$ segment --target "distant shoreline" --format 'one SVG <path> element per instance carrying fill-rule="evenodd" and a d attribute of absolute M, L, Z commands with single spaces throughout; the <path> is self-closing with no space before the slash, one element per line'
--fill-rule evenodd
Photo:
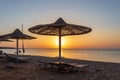
<path fill-rule="evenodd" d="M 64 50 L 120 50 L 120 48 L 90 48 L 86 49 L 76 48 L 61 48 Z M 50 49 L 55 50 L 59 48 L 24 48 L 27 49 L 44 49 L 42 50 L 46 49 L 46 50 Z M 0 49 L 17 49 L 14 47 L 0 47 Z M 18 48 L 21 49 L 23 48 Z"/>

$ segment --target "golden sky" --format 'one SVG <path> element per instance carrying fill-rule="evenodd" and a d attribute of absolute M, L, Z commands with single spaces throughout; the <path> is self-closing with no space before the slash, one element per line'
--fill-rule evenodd
<path fill-rule="evenodd" d="M 92 28 L 92 32 L 88 33 L 88 34 L 73 36 L 68 36 L 62 37 L 62 42 L 63 40 L 62 47 L 63 48 L 120 48 L 120 4 L 120 0 L 73 0 L 69 0 L 69 2 L 66 0 L 40 0 L 23 0 L 17 1 L 11 0 L 13 1 L 5 0 L 1 0 L 0 3 L 0 35 L 1 35 L 13 32 L 16 28 L 22 29 L 21 28 L 22 23 L 24 26 L 24 33 L 25 33 L 38 38 L 34 40 L 26 40 L 25 43 L 25 47 L 28 48 L 57 48 L 58 46 L 58 42 L 57 44 L 58 38 L 57 36 L 45 36 L 41 35 L 33 34 L 28 31 L 28 28 L 41 24 L 47 24 L 55 22 L 59 17 L 61 17 L 68 23 L 86 26 Z M 10 46 L 14 47 L 16 46 L 16 42 L 2 42 L 0 45 L 3 46 Z M 21 40 L 20 43 L 19 47 L 21 47 Z"/>

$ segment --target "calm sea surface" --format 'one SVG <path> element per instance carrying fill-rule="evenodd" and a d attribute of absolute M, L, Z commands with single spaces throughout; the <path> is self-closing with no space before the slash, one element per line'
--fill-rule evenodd
<path fill-rule="evenodd" d="M 109 62 L 120 63 L 120 50 L 116 49 L 107 49 L 109 50 L 105 49 L 100 50 L 98 49 L 93 49 L 87 50 L 89 49 L 85 50 L 77 50 L 79 49 L 75 50 L 71 49 L 72 50 L 68 49 L 70 50 L 64 49 L 66 50 L 62 50 L 62 57 L 66 58 L 77 59 L 87 60 L 96 61 Z M 26 49 L 26 53 L 25 51 L 24 55 L 30 55 L 43 56 L 54 57 L 58 57 L 58 50 L 56 49 Z M 13 49 L 2 49 L 4 52 L 12 54 L 15 54 L 15 51 L 17 50 Z M 18 53 L 21 55 L 23 55 L 23 53 Z"/>

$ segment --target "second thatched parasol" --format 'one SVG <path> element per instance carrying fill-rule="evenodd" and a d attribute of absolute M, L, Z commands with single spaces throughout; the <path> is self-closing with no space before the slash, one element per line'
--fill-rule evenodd
<path fill-rule="evenodd" d="M 9 34 L 2 35 L 1 37 L 9 39 L 16 39 L 16 53 L 18 56 L 19 51 L 18 50 L 18 40 L 21 39 L 36 39 L 36 38 L 22 33 L 19 29 L 16 29 L 15 31 Z"/>

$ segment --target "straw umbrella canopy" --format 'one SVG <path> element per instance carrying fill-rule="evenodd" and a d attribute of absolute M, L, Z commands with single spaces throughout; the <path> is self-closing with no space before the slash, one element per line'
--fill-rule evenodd
<path fill-rule="evenodd" d="M 6 39 L 2 37 L 0 37 L 0 44 L 2 40 L 3 41 L 8 42 L 13 42 L 13 41 Z M 0 54 L 4 51 L 0 50 Z"/>
<path fill-rule="evenodd" d="M 58 36 L 59 36 L 59 60 L 61 60 L 61 36 L 77 35 L 80 35 L 88 33 L 92 31 L 92 29 L 84 26 L 72 24 L 67 23 L 61 18 L 59 18 L 56 22 L 49 24 L 41 25 L 37 25 L 31 28 L 29 28 L 29 31 L 36 34 L 43 35 Z"/>
<path fill-rule="evenodd" d="M 0 41 L 10 42 L 14 42 L 13 41 L 0 37 Z"/>
<path fill-rule="evenodd" d="M 15 31 L 9 34 L 2 35 L 1 37 L 9 39 L 16 39 L 16 53 L 18 56 L 18 46 L 19 44 L 18 43 L 19 39 L 27 39 L 32 40 L 30 39 L 35 39 L 35 37 L 30 36 L 26 34 L 24 34 L 18 29 L 15 30 Z"/>
<path fill-rule="evenodd" d="M 13 42 L 13 41 L 6 39 L 2 37 L 0 37 L 0 44 L 2 40 L 3 43 L 3 41 L 6 42 Z"/>

